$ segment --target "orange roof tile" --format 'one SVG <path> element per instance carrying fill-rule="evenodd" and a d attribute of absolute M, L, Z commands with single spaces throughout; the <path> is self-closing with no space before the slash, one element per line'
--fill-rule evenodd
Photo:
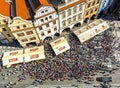
<path fill-rule="evenodd" d="M 35 8 L 34 12 L 35 10 L 35 12 L 42 6 L 52 6 L 52 4 L 49 4 L 47 0 L 38 0 L 39 2 L 39 6 L 36 7 L 38 8 Z M 38 4 L 37 3 L 37 5 L 38 5 Z M 36 6 L 36 5 L 35 4 L 35 6 Z"/>
<path fill-rule="evenodd" d="M 27 7 L 25 1 L 26 0 L 15 0 L 16 12 L 16 16 L 18 16 L 24 19 L 28 19 L 29 17 Z"/>
<path fill-rule="evenodd" d="M 52 4 L 49 4 L 47 0 L 39 0 L 39 2 L 43 5 L 52 6 Z"/>
<path fill-rule="evenodd" d="M 10 4 L 9 4 L 4 0 L 0 0 L 0 14 L 4 15 L 5 16 L 10 16 Z"/>

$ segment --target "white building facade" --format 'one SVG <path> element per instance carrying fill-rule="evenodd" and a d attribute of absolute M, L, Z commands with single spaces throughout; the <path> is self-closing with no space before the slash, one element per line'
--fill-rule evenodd
<path fill-rule="evenodd" d="M 83 19 L 84 13 L 83 15 L 85 6 L 85 0 L 65 0 L 62 4 L 58 6 L 59 21 L 60 23 L 59 22 L 60 26 L 60 35 L 61 33 L 64 29 L 68 28 L 72 29 L 74 26 L 78 24 L 81 25 L 83 24 Z"/>
<path fill-rule="evenodd" d="M 54 34 L 59 32 L 58 16 L 56 11 L 55 10 L 52 6 L 43 6 L 45 5 L 41 6 L 39 9 L 38 8 L 35 12 L 34 20 L 35 18 L 34 23 L 34 25 L 37 33 L 39 37 L 39 39 L 43 41 L 45 38 L 49 37 L 53 38 Z"/>

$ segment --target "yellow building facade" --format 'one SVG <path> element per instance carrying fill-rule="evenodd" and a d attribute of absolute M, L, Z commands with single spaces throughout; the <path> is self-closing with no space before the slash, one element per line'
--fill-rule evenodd
<path fill-rule="evenodd" d="M 85 8 L 84 13 L 84 22 L 90 22 L 88 21 L 95 18 L 99 8 L 101 0 L 86 0 Z"/>
<path fill-rule="evenodd" d="M 9 27 L 12 33 L 23 48 L 24 47 L 31 45 L 36 45 L 40 43 L 40 41 L 37 34 L 36 33 L 36 32 L 32 23 L 32 21 L 23 20 L 23 19 L 19 17 L 16 17 L 12 19 L 14 20 L 9 24 Z"/>
<path fill-rule="evenodd" d="M 1 33 L 6 39 L 6 41 L 11 42 L 13 42 L 14 37 L 11 32 L 8 26 L 8 21 L 9 23 L 10 18 L 2 15 L 0 13 L 0 29 Z"/>

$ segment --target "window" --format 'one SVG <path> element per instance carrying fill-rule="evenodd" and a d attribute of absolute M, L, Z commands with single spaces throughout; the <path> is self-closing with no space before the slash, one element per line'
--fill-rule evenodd
<path fill-rule="evenodd" d="M 71 24 L 71 18 L 70 18 L 66 21 L 68 21 L 68 25 Z"/>
<path fill-rule="evenodd" d="M 45 11 L 46 12 L 48 12 L 47 8 Z"/>
<path fill-rule="evenodd" d="M 62 26 L 66 26 L 66 21 L 62 21 Z"/>
<path fill-rule="evenodd" d="M 70 16 L 71 14 L 71 10 L 70 8 L 67 12 L 67 16 Z"/>
<path fill-rule="evenodd" d="M 50 19 L 52 19 L 52 16 L 49 16 Z"/>
<path fill-rule="evenodd" d="M 5 23 L 8 21 L 4 20 L 2 21 Z"/>
<path fill-rule="evenodd" d="M 44 11 L 41 11 L 41 13 L 44 13 Z"/>
<path fill-rule="evenodd" d="M 41 18 L 41 22 L 44 22 L 43 18 L 42 20 Z"/>
<path fill-rule="evenodd" d="M 95 4 L 95 1 L 93 1 L 92 6 L 96 5 Z"/>
<path fill-rule="evenodd" d="M 2 27 L 3 31 L 7 31 L 4 27 L 3 29 Z"/>
<path fill-rule="evenodd" d="M 56 24 L 56 20 L 52 22 L 54 23 L 53 24 L 55 25 Z"/>
<path fill-rule="evenodd" d="M 17 29 L 20 29 L 19 25 L 18 27 L 17 25 Z"/>
<path fill-rule="evenodd" d="M 94 12 L 98 11 L 97 10 L 97 8 L 95 8 Z"/>
<path fill-rule="evenodd" d="M 49 24 L 46 24 L 46 27 L 49 27 Z"/>
<path fill-rule="evenodd" d="M 27 31 L 26 34 L 28 35 L 33 34 L 33 31 Z"/>
<path fill-rule="evenodd" d="M 62 19 L 65 18 L 65 12 L 63 12 L 62 11 L 61 16 Z"/>
<path fill-rule="evenodd" d="M 56 28 L 55 26 L 54 31 L 57 31 L 57 27 Z"/>
<path fill-rule="evenodd" d="M 16 34 L 20 37 L 20 36 L 24 36 L 26 34 L 22 33 L 20 33 Z"/>
<path fill-rule="evenodd" d="M 52 33 L 50 32 L 52 31 L 48 30 L 48 34 Z"/>
<path fill-rule="evenodd" d="M 91 3 L 88 3 L 87 8 L 89 8 Z"/>
<path fill-rule="evenodd" d="M 83 14 L 78 14 L 78 19 L 80 20 L 82 15 Z"/>
<path fill-rule="evenodd" d="M 94 12 L 93 11 L 93 9 L 91 9 L 90 13 Z"/>
<path fill-rule="evenodd" d="M 27 42 L 29 40 L 25 39 L 20 40 L 23 42 Z"/>
<path fill-rule="evenodd" d="M 46 20 L 48 20 L 47 16 L 45 19 Z"/>
<path fill-rule="evenodd" d="M 11 37 L 11 35 L 9 34 L 6 35 L 9 37 Z"/>
<path fill-rule="evenodd" d="M 82 5 L 79 5 L 79 11 L 83 10 L 82 9 Z"/>
<path fill-rule="evenodd" d="M 77 7 L 74 7 L 73 9 L 73 13 L 76 13 L 77 11 Z"/>
<path fill-rule="evenodd" d="M 87 16 L 89 13 L 89 11 L 87 11 L 86 14 Z"/>
<path fill-rule="evenodd" d="M 29 39 L 31 40 L 36 40 L 36 37 L 32 37 L 32 38 Z"/>
<path fill-rule="evenodd" d="M 97 0 L 96 3 L 97 4 L 101 1 L 99 0 Z"/>
<path fill-rule="evenodd" d="M 41 34 L 43 37 L 45 35 L 43 31 Z"/>
<path fill-rule="evenodd" d="M 23 27 L 26 27 L 26 25 L 23 25 Z"/>
<path fill-rule="evenodd" d="M 40 25 L 39 30 L 42 30 L 42 26 L 41 27 Z"/>
<path fill-rule="evenodd" d="M 76 21 L 76 16 L 74 16 L 73 19 L 73 21 Z"/>

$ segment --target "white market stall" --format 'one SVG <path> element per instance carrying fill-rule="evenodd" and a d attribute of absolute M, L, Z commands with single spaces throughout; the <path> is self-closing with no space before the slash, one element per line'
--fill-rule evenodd
<path fill-rule="evenodd" d="M 78 30 L 74 31 L 74 34 L 77 36 L 81 43 L 85 42 L 86 41 L 95 36 L 95 34 L 94 30 L 87 26 L 83 26 L 85 27 L 82 27 Z"/>
<path fill-rule="evenodd" d="M 109 27 L 109 26 L 107 22 L 101 19 L 97 19 L 99 20 L 96 20 L 93 22 L 87 25 L 92 28 L 93 28 L 94 32 L 95 30 L 96 35 L 101 33 L 110 28 Z"/>
<path fill-rule="evenodd" d="M 63 37 L 62 37 L 58 39 L 50 43 L 50 44 L 52 47 L 56 55 L 60 55 L 59 54 L 64 52 L 70 49 L 70 47 L 68 43 L 67 39 L 66 39 Z"/>
<path fill-rule="evenodd" d="M 44 46 L 35 46 L 37 47 L 27 48 L 24 50 L 24 61 L 26 62 L 35 61 L 33 60 L 38 60 L 45 59 Z"/>
<path fill-rule="evenodd" d="M 73 31 L 76 36 L 77 36 L 81 43 L 82 43 L 92 38 L 96 35 L 99 34 L 104 31 L 110 28 L 109 27 L 109 26 L 106 21 L 102 20 L 103 19 L 100 19 L 96 20 L 91 23 L 89 23 L 89 24 L 84 26 L 77 30 Z"/>
<path fill-rule="evenodd" d="M 24 57 L 23 53 L 23 49 L 19 50 L 17 50 L 6 52 L 3 53 L 2 62 L 3 66 L 5 66 L 9 67 L 14 64 L 22 63 L 23 61 L 23 57 Z"/>

